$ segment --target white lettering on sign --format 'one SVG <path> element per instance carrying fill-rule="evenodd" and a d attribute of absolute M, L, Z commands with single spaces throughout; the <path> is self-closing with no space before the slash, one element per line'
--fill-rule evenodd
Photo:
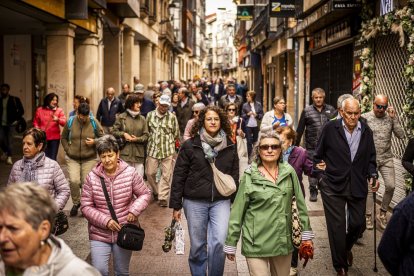
<path fill-rule="evenodd" d="M 392 11 L 394 8 L 393 0 L 381 0 L 381 16 L 386 14 Z"/>

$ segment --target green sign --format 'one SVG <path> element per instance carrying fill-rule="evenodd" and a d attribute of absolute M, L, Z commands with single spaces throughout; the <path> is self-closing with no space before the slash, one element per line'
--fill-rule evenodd
<path fill-rule="evenodd" d="M 248 21 L 253 20 L 254 6 L 255 5 L 238 5 L 237 8 L 237 20 L 246 21 Z"/>

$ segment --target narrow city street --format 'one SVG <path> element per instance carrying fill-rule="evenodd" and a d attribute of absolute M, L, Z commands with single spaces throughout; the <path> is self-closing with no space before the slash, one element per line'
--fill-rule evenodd
<path fill-rule="evenodd" d="M 143 250 L 139 252 L 134 252 L 131 261 L 131 275 L 152 275 L 156 276 L 169 275 L 191 275 L 188 264 L 189 240 L 187 231 L 185 238 L 185 255 L 176 255 L 173 248 L 168 254 L 163 252 L 162 247 L 164 240 L 164 228 L 170 225 L 172 217 L 172 210 L 168 208 L 163 208 L 153 201 L 139 219 L 146 234 Z M 314 240 L 315 252 L 314 259 L 309 261 L 306 268 L 302 268 L 303 260 L 299 269 L 300 275 L 308 275 L 327 276 L 337 274 L 332 266 L 329 244 L 322 202 L 319 195 L 317 202 L 306 201 L 313 230 L 316 236 Z M 353 249 L 354 259 L 354 264 L 349 270 L 349 276 L 388 275 L 381 262 L 377 257 L 378 274 L 373 272 L 374 260 L 374 242 L 373 231 L 367 230 Z M 87 223 L 83 216 L 69 218 L 70 226 L 68 232 L 61 236 L 72 249 L 77 256 L 89 261 L 89 245 Z M 249 275 L 245 259 L 241 254 L 239 245 L 235 263 L 227 260 L 224 275 L 231 276 L 240 275 L 245 276 Z M 0 186 L 5 186 L 11 166 L 0 164 Z M 14 160 L 18 160 L 21 151 L 19 147 L 19 137 L 15 136 L 14 142 L 15 154 Z M 64 209 L 68 216 L 72 206 L 71 199 Z M 377 230 L 377 244 L 380 240 L 382 231 Z M 187 230 L 185 218 L 182 227 Z M 66 166 L 62 164 L 62 167 L 66 175 Z M 305 177 L 305 186 L 309 185 Z"/>

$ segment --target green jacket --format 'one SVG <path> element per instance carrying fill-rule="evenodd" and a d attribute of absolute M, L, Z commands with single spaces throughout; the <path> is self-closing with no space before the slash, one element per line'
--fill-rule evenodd
<path fill-rule="evenodd" d="M 291 201 L 294 193 L 297 198 L 297 205 L 299 212 L 300 221 L 302 226 L 302 240 L 310 239 L 314 236 L 311 230 L 310 223 L 305 202 L 296 173 L 293 168 L 286 161 L 279 163 L 279 175 L 276 184 L 266 179 L 259 172 L 256 163 L 252 163 L 251 168 L 246 170 L 243 176 L 231 211 L 226 242 L 225 241 L 224 251 L 229 254 L 235 254 L 236 247 L 241 233 L 242 235 L 242 254 L 247 257 L 267 257 L 287 255 L 293 251 L 293 245 L 291 239 Z"/>
<path fill-rule="evenodd" d="M 69 130 L 67 122 L 64 128 L 61 137 L 61 142 L 64 149 L 68 157 L 77 161 L 84 161 L 96 159 L 97 155 L 95 145 L 90 146 L 86 145 L 86 138 L 90 138 L 94 139 L 103 136 L 104 132 L 99 122 L 95 119 L 94 119 L 97 129 L 96 133 L 99 137 L 95 137 L 95 131 L 88 117 L 84 123 L 80 122 L 76 116 L 72 123 L 71 129 Z M 71 132 L 71 138 L 69 143 L 69 132 Z"/>
<path fill-rule="evenodd" d="M 131 135 L 134 135 L 139 139 L 135 142 L 127 142 L 125 146 L 120 153 L 120 158 L 128 162 L 140 163 L 144 163 L 145 148 L 145 144 L 148 139 L 148 128 L 145 117 L 141 115 L 139 115 L 134 118 L 125 112 L 118 116 L 114 124 L 112 134 L 117 137 L 123 137 L 125 132 Z"/>

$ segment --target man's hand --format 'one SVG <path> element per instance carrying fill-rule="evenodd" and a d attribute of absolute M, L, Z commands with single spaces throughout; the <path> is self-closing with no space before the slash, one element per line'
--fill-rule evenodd
<path fill-rule="evenodd" d="M 235 255 L 233 254 L 226 254 L 227 259 L 231 261 L 235 261 Z"/>
<path fill-rule="evenodd" d="M 127 139 L 125 140 L 129 142 L 132 141 L 133 137 L 129 134 L 125 132 L 124 134 L 124 138 Z"/>
<path fill-rule="evenodd" d="M 176 211 L 178 210 L 174 210 L 173 213 L 173 219 L 175 219 L 177 221 L 181 221 L 181 212 L 180 210 Z"/>
<path fill-rule="evenodd" d="M 127 220 L 127 221 L 132 223 L 137 221 L 138 217 L 131 213 L 128 213 Z"/>
<path fill-rule="evenodd" d="M 112 219 L 108 222 L 107 227 L 108 229 L 112 231 L 117 232 L 121 230 L 121 226 L 114 220 Z"/>
<path fill-rule="evenodd" d="M 326 167 L 326 163 L 322 160 L 317 164 L 316 164 L 315 168 L 316 166 L 317 169 L 325 171 Z"/>
<path fill-rule="evenodd" d="M 379 180 L 374 178 L 370 178 L 369 183 L 369 187 L 370 187 L 372 192 L 377 192 L 379 188 Z M 375 182 L 375 183 L 373 182 L 374 180 Z"/>
<path fill-rule="evenodd" d="M 391 119 L 395 118 L 396 114 L 396 113 L 393 107 L 391 106 L 390 105 L 387 109 L 387 112 L 390 118 L 393 118 Z"/>
<path fill-rule="evenodd" d="M 95 142 L 94 139 L 90 138 L 86 138 L 86 142 L 85 140 L 86 145 L 90 146 L 94 145 Z"/>

